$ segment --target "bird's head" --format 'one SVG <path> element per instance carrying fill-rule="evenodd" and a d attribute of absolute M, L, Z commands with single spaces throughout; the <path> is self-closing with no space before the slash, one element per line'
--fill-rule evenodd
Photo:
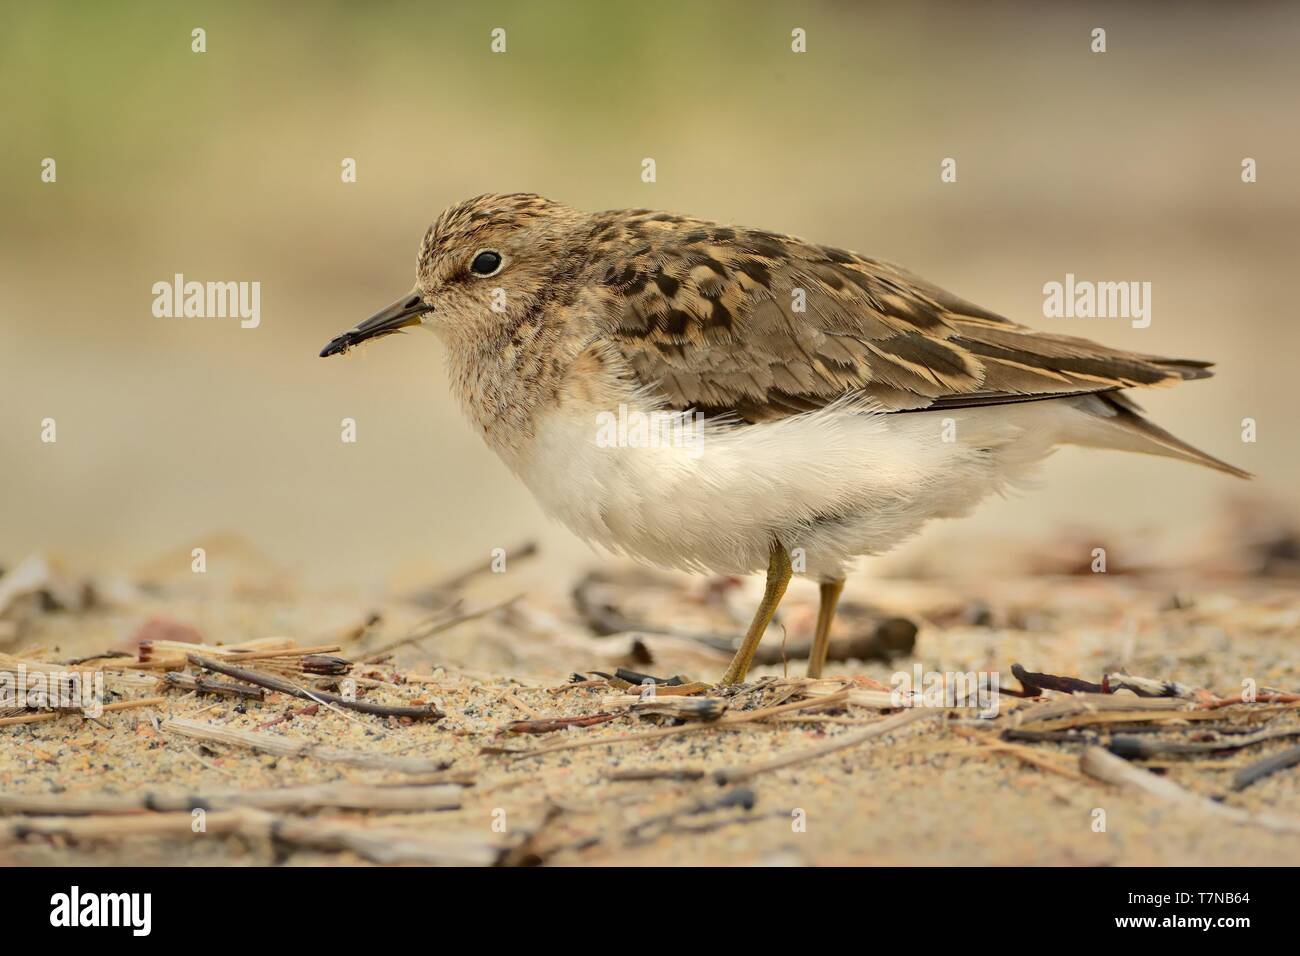
<path fill-rule="evenodd" d="M 580 212 L 533 194 L 484 194 L 446 209 L 426 232 L 418 254 L 416 284 L 411 291 L 362 322 L 332 339 L 319 354 L 324 357 L 342 353 L 361 342 L 423 324 L 453 340 L 470 341 L 491 336 L 492 329 L 504 327 L 511 317 L 527 311 L 548 286 L 559 264 L 572 254 L 575 227 L 584 218 Z"/>

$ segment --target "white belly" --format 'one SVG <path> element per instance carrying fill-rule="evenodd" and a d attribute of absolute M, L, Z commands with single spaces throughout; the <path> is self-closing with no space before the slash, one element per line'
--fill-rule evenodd
<path fill-rule="evenodd" d="M 948 413 L 869 414 L 842 404 L 772 423 L 736 427 L 708 425 L 701 429 L 679 417 L 680 430 L 660 429 L 661 442 L 635 432 L 635 412 L 625 417 L 632 427 L 620 435 L 607 418 L 560 408 L 543 414 L 536 422 L 535 439 L 514 467 L 546 512 L 589 541 L 658 566 L 744 575 L 765 569 L 774 535 L 787 549 L 801 548 L 809 577 L 837 578 L 856 556 L 886 552 L 932 518 L 958 515 L 1015 479 L 1051 450 L 1055 402 Z"/>

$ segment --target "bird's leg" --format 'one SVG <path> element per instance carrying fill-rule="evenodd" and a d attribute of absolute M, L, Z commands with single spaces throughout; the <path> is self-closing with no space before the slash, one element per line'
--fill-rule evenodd
<path fill-rule="evenodd" d="M 781 601 L 792 575 L 792 569 L 789 554 L 781 544 L 774 539 L 769 559 L 764 596 L 741 645 L 722 679 L 722 684 L 734 684 L 742 682 L 751 664 L 757 648 Z"/>
<path fill-rule="evenodd" d="M 823 581 L 820 585 L 820 601 L 814 641 L 808 663 L 807 674 L 808 678 L 820 678 L 827 656 L 831 627 L 839 599 L 845 584 L 844 578 L 830 581 Z"/>

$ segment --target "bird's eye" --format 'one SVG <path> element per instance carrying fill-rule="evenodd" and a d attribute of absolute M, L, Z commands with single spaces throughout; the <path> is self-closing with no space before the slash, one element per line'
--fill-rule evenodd
<path fill-rule="evenodd" d="M 501 268 L 503 260 L 501 255 L 495 251 L 485 250 L 479 252 L 472 261 L 471 270 L 475 275 L 484 277 L 493 275 Z"/>

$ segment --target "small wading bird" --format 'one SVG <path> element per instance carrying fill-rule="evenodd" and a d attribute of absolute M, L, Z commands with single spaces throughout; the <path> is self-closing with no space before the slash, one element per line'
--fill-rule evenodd
<path fill-rule="evenodd" d="M 482 195 L 444 211 L 420 243 L 415 289 L 326 345 L 322 357 L 417 324 L 431 328 L 445 343 L 452 387 L 476 429 L 552 515 L 585 539 L 656 565 L 725 574 L 767 573 L 764 598 L 722 682 L 741 682 L 792 576 L 792 550 L 822 589 L 809 675 L 820 676 L 845 572 L 855 557 L 886 552 L 934 518 L 962 515 L 985 497 L 1017 483 L 1056 446 L 1065 443 L 1164 455 L 1247 478 L 1247 474 L 1192 447 L 1145 419 L 1126 390 L 1208 377 L 1210 363 L 1125 352 L 1073 337 L 1037 332 L 969 303 L 891 264 L 784 235 L 641 209 L 588 214 L 532 194 Z M 705 423 L 695 442 L 600 442 L 600 421 L 628 413 Z"/>

